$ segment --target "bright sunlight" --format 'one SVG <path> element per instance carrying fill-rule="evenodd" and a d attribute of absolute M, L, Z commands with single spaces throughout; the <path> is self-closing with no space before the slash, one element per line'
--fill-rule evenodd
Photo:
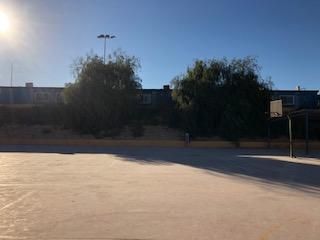
<path fill-rule="evenodd" d="M 6 14 L 2 12 L 0 12 L 0 33 L 4 33 L 9 31 L 10 27 L 10 20 L 7 14 Z"/>

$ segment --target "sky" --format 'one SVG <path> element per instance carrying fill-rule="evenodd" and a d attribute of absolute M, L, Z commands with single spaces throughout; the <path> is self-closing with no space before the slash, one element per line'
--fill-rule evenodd
<path fill-rule="evenodd" d="M 7 15 L 11 24 L 7 32 L 0 33 L 0 85 L 10 85 L 11 65 L 13 65 L 13 86 L 22 86 L 27 82 L 33 82 L 35 86 L 62 86 L 66 83 L 75 81 L 71 69 L 72 64 L 76 58 L 92 52 L 103 56 L 103 41 L 96 38 L 100 33 L 113 34 L 117 37 L 107 42 L 107 54 L 119 49 L 139 58 L 141 66 L 138 74 L 142 81 L 143 88 L 160 88 L 171 81 L 175 76 L 183 74 L 196 59 L 226 58 L 230 59 L 251 56 L 257 57 L 258 63 L 262 67 L 261 74 L 263 78 L 271 77 L 275 89 L 295 89 L 298 85 L 306 89 L 320 89 L 320 1 L 316 0 L 186 0 L 41 0 L 0 0 L 0 11 Z"/>

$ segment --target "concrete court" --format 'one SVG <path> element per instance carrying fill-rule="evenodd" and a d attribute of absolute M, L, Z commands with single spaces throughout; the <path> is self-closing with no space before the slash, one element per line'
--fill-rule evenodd
<path fill-rule="evenodd" d="M 92 240 L 111 239 L 123 240 L 152 239 L 181 239 L 284 240 L 320 240 L 320 161 L 318 157 L 289 159 L 281 152 L 262 150 L 218 149 L 130 148 L 85 148 L 14 146 L 1 147 L 0 154 L 0 239 L 88 239 Z"/>

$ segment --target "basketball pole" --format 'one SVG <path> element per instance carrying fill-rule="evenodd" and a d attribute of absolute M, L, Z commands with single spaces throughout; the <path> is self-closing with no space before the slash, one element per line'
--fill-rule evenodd
<path fill-rule="evenodd" d="M 289 154 L 292 159 L 293 157 L 293 149 L 292 134 L 292 120 L 290 116 L 288 115 L 287 114 L 288 122 L 289 138 Z"/>
<path fill-rule="evenodd" d="M 267 133 L 268 139 L 268 145 L 267 145 L 270 150 L 271 146 L 271 119 L 268 119 L 268 129 Z"/>
<path fill-rule="evenodd" d="M 306 112 L 305 117 L 305 154 L 308 155 L 309 153 L 309 114 L 310 113 Z"/>

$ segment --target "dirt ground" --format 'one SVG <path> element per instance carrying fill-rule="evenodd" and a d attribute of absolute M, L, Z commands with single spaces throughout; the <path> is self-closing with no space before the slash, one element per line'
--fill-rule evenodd
<path fill-rule="evenodd" d="M 15 146 L 0 146 L 0 163 L 0 239 L 91 239 L 143 240 L 148 239 L 183 239 L 282 240 L 301 239 L 320 240 L 320 160 L 315 153 L 312 158 L 301 158 L 291 159 L 285 156 L 286 152 L 240 149 L 213 150 L 205 149 L 139 148 L 83 148 Z"/>

